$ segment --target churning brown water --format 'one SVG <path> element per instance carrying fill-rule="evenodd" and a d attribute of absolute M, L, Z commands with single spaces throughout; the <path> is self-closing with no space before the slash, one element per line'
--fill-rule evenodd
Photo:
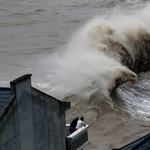
<path fill-rule="evenodd" d="M 8 86 L 10 81 L 24 74 L 29 73 L 33 74 L 32 78 L 33 86 L 53 96 L 62 100 L 71 102 L 72 107 L 67 113 L 67 124 L 75 117 L 85 116 L 85 122 L 90 125 L 89 136 L 90 143 L 85 149 L 109 150 L 115 147 L 120 147 L 150 132 L 150 106 L 149 89 L 150 77 L 149 73 L 150 69 L 150 6 L 147 0 L 115 0 L 109 1 L 97 0 L 92 2 L 88 0 L 65 0 L 61 1 L 57 0 L 53 1 L 49 0 L 26 0 L 22 1 L 14 0 L 0 0 L 0 64 L 1 73 L 0 78 L 1 86 Z"/>

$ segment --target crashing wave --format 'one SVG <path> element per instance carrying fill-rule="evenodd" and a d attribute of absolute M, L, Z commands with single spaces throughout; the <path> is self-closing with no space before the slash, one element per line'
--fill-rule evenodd
<path fill-rule="evenodd" d="M 124 83 L 136 84 L 138 80 L 137 73 L 146 71 L 150 71 L 150 61 L 149 57 L 150 49 L 150 33 L 149 28 L 150 22 L 147 21 L 146 17 L 140 18 L 122 16 L 118 16 L 114 18 L 105 19 L 97 17 L 91 20 L 77 32 L 75 33 L 73 37 L 69 42 L 64 53 L 62 57 L 55 57 L 55 61 L 56 61 L 60 64 L 59 71 L 61 79 L 58 80 L 59 83 L 63 83 L 62 88 L 62 92 L 64 89 L 64 100 L 74 101 L 74 95 L 78 95 L 88 102 L 91 106 L 99 108 L 101 107 L 103 103 L 106 103 L 113 107 L 112 98 L 112 93 L 116 88 Z"/>

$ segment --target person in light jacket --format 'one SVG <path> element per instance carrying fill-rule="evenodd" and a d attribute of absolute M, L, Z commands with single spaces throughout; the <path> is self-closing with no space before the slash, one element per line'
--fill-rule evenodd
<path fill-rule="evenodd" d="M 80 120 L 79 119 L 76 126 L 76 130 L 77 130 L 83 126 L 87 126 L 86 125 L 84 122 L 84 117 L 81 117 Z"/>

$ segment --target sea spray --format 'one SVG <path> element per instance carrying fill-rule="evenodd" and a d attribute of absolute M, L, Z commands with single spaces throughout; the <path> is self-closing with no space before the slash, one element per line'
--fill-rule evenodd
<path fill-rule="evenodd" d="M 150 68 L 150 47 L 150 33 L 148 28 L 150 24 L 149 20 L 145 20 L 150 16 L 147 14 L 141 19 L 142 15 L 137 16 L 133 14 L 129 16 L 123 15 L 118 15 L 114 17 L 105 18 L 98 16 L 88 21 L 85 25 L 75 32 L 73 36 L 69 41 L 61 55 L 56 54 L 51 58 L 55 63 L 58 76 L 52 79 L 59 85 L 58 89 L 52 92 L 52 94 L 61 99 L 65 100 L 69 98 L 74 97 L 73 100 L 76 101 L 75 95 L 80 97 L 87 101 L 90 105 L 99 109 L 99 110 L 103 108 L 102 103 L 109 104 L 110 107 L 114 108 L 114 103 L 112 100 L 112 95 L 116 88 L 123 84 L 127 82 L 132 84 L 136 83 L 138 79 L 137 74 L 144 71 L 148 71 Z"/>
<path fill-rule="evenodd" d="M 137 79 L 137 75 L 127 68 L 129 66 L 124 66 L 122 60 L 126 56 L 127 50 L 122 48 L 122 45 L 117 38 L 116 32 L 115 28 L 112 28 L 103 18 L 97 17 L 90 21 L 75 34 L 66 47 L 65 53 L 58 57 L 58 55 L 55 56 L 55 60 L 59 65 L 59 75 L 60 79 L 58 79 L 60 83 L 64 83 L 65 86 L 64 89 L 69 89 L 68 93 L 77 93 L 88 86 L 83 83 L 89 83 L 89 86 L 94 80 L 99 80 L 99 86 L 101 86 L 105 89 L 112 91 L 116 86 L 116 81 L 118 85 L 128 81 L 132 81 L 136 83 Z M 120 53 L 124 53 L 123 57 Z"/>

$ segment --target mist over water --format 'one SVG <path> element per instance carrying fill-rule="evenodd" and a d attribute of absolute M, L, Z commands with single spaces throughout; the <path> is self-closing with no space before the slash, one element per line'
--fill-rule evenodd
<path fill-rule="evenodd" d="M 93 1 L 89 0 L 84 0 L 80 1 L 74 0 L 41 0 L 27 0 L 23 1 L 13 0 L 0 0 L 0 79 L 1 87 L 10 86 L 9 82 L 25 74 L 32 74 L 32 86 L 61 100 L 71 102 L 71 108 L 66 113 L 66 123 L 70 123 L 73 118 L 80 115 L 85 117 L 85 122 L 90 125 L 89 134 L 90 143 L 86 150 L 96 149 L 99 150 L 107 150 L 123 146 L 144 135 L 149 133 L 150 110 L 149 106 L 150 102 L 149 98 L 150 82 L 150 18 L 150 6 L 148 0 L 97 0 Z"/>
<path fill-rule="evenodd" d="M 90 20 L 84 25 L 74 32 L 67 45 L 63 47 L 63 52 L 58 54 L 56 53 L 50 57 L 51 62 L 55 62 L 53 66 L 54 68 L 54 75 L 50 77 L 50 80 L 53 81 L 53 85 L 57 85 L 50 90 L 51 94 L 61 99 L 73 94 L 78 95 L 85 98 L 92 103 L 93 107 L 94 106 L 100 107 L 101 101 L 104 100 L 113 106 L 113 101 L 110 94 L 115 94 L 119 100 L 120 105 L 119 107 L 126 112 L 130 113 L 134 117 L 140 118 L 149 121 L 150 112 L 148 103 L 150 103 L 149 98 L 148 90 L 149 86 L 145 86 L 149 83 L 148 76 L 149 72 L 145 73 L 141 73 L 149 70 L 149 55 L 148 55 L 150 51 L 149 46 L 150 32 L 149 28 L 150 22 L 148 18 L 150 17 L 149 9 L 149 5 L 148 5 L 140 10 L 129 15 L 121 14 L 114 16 L 114 15 L 107 17 L 97 16 Z M 98 93 L 100 95 L 95 98 Z M 145 59 L 142 62 L 141 59 Z M 94 97 L 94 99 L 90 99 Z"/>
<path fill-rule="evenodd" d="M 89 101 L 94 106 L 99 106 L 102 99 L 112 105 L 115 103 L 111 96 L 115 94 L 119 100 L 119 107 L 123 110 L 130 113 L 134 117 L 139 117 L 149 121 L 149 109 L 147 104 L 149 104 L 148 86 L 149 80 L 149 50 L 149 46 L 150 20 L 149 22 L 150 8 L 148 2 L 144 0 L 107 1 L 99 0 L 91 2 L 86 0 L 80 1 L 69 0 L 59 1 L 60 0 L 52 1 L 47 0 L 39 1 L 30 0 L 24 1 L 1 0 L 0 5 L 0 40 L 1 48 L 0 53 L 1 71 L 0 80 L 1 86 L 8 86 L 10 81 L 24 74 L 29 73 L 33 74 L 32 79 L 34 86 L 60 99 L 63 99 L 73 94 L 80 96 Z M 127 82 L 135 85 L 129 85 Z M 96 97 L 94 100 L 91 98 Z"/>

